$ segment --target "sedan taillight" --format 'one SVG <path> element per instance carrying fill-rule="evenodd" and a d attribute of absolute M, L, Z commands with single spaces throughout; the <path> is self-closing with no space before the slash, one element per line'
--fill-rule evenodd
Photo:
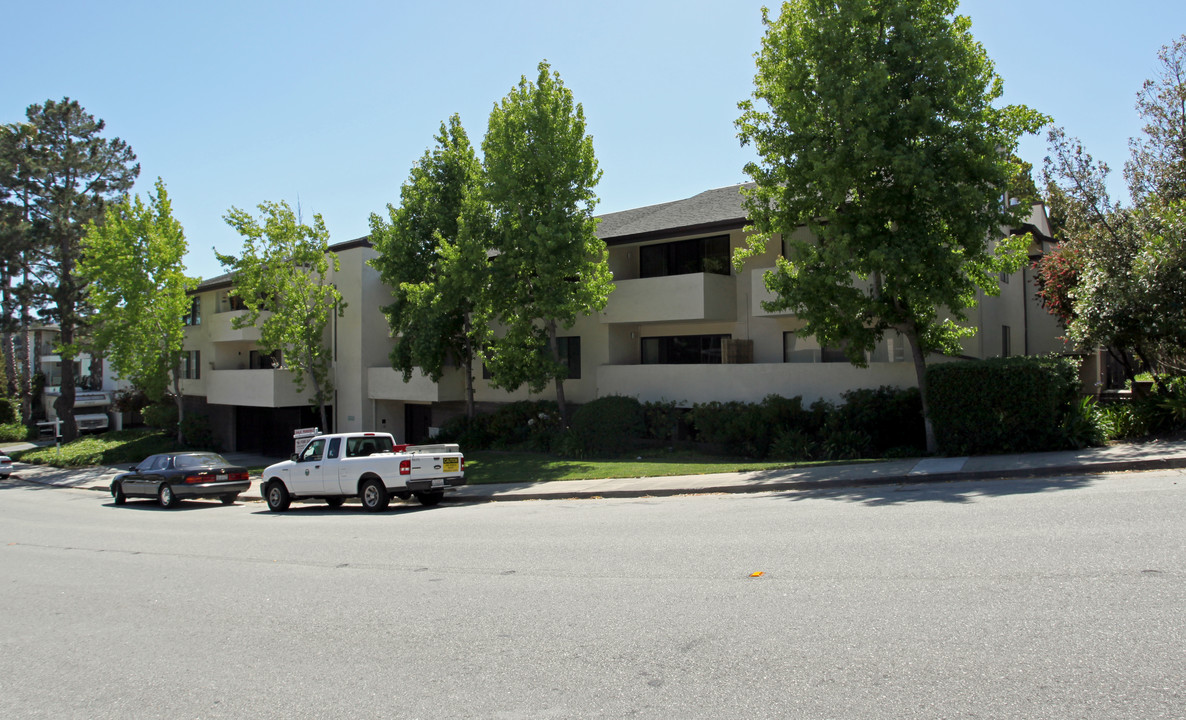
<path fill-rule="evenodd" d="M 187 484 L 202 483 L 208 481 L 209 477 L 204 475 L 186 475 L 183 481 Z"/>

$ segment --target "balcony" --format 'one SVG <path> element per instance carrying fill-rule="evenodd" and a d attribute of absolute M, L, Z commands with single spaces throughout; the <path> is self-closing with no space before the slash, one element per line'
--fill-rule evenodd
<path fill-rule="evenodd" d="M 257 326 L 249 326 L 238 330 L 233 327 L 234 319 L 245 316 L 248 311 L 242 310 L 217 313 L 207 319 L 211 342 L 259 341 L 260 332 Z M 271 313 L 261 312 L 257 323 L 261 323 L 269 317 Z"/>
<path fill-rule="evenodd" d="M 698 320 L 721 321 L 737 320 L 736 295 L 736 280 L 731 276 L 708 273 L 693 273 L 671 276 L 617 281 L 601 318 L 602 323 L 638 323 Z"/>
<path fill-rule="evenodd" d="M 205 373 L 206 394 L 207 402 L 213 404 L 259 407 L 289 407 L 308 404 L 308 395 L 297 390 L 292 372 L 286 369 L 262 370 L 212 370 Z"/>
<path fill-rule="evenodd" d="M 465 386 L 464 371 L 456 368 L 447 369 L 441 379 L 440 383 L 433 383 L 431 379 L 421 372 L 414 372 L 408 382 L 404 382 L 403 373 L 388 367 L 368 367 L 368 399 L 412 402 L 443 402 L 460 401 L 465 399 Z"/>

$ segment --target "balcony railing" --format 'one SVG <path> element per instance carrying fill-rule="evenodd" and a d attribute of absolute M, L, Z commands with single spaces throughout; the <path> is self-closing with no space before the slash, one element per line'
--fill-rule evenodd
<path fill-rule="evenodd" d="M 373 367 L 368 369 L 368 399 L 412 402 L 447 402 L 465 400 L 464 372 L 458 369 L 447 369 L 438 383 L 433 383 L 429 377 L 418 371 L 414 372 L 408 382 L 404 382 L 403 373 L 388 367 Z"/>
<path fill-rule="evenodd" d="M 259 341 L 260 332 L 257 326 L 250 326 L 239 329 L 233 327 L 234 319 L 246 315 L 248 311 L 240 310 L 213 314 L 207 320 L 211 342 Z M 258 323 L 262 323 L 271 313 L 261 312 Z"/>
<path fill-rule="evenodd" d="M 736 296 L 737 286 L 735 277 L 710 273 L 694 273 L 663 277 L 634 279 L 617 281 L 600 320 L 605 323 L 634 323 L 697 320 L 731 321 L 737 318 Z"/>
<path fill-rule="evenodd" d="M 292 372 L 286 369 L 260 370 L 211 370 L 205 373 L 207 403 L 261 407 L 289 407 L 308 404 L 309 394 L 297 391 Z"/>

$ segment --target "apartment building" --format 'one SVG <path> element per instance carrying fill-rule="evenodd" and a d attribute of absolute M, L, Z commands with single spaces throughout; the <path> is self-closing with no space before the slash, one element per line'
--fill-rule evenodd
<path fill-rule="evenodd" d="M 673 401 L 681 405 L 718 400 L 759 401 L 768 394 L 834 400 L 852 388 L 916 385 L 915 371 L 903 339 L 891 335 L 870 355 L 868 368 L 852 367 L 837 348 L 820 347 L 792 313 L 764 311 L 762 301 L 770 299 L 762 278 L 782 250 L 778 239 L 738 272 L 731 262 L 732 251 L 746 243 L 739 184 L 702 193 L 690 198 L 601 216 L 598 233 L 607 245 L 616 286 L 604 311 L 579 320 L 560 340 L 571 371 L 564 390 L 570 402 L 580 404 L 605 395 L 630 395 L 642 401 Z M 293 428 L 317 426 L 317 412 L 296 388 L 282 358 L 260 353 L 256 329 L 234 329 L 232 320 L 244 312 L 229 295 L 233 279 L 223 275 L 204 282 L 194 291 L 182 388 L 192 409 L 207 414 L 220 444 L 229 449 L 275 451 L 290 447 Z M 325 339 L 334 349 L 334 430 L 380 430 L 417 442 L 448 418 L 464 412 L 464 379 L 459 369 L 448 370 L 438 384 L 417 373 L 408 382 L 387 363 L 392 340 L 381 310 L 391 296 L 367 261 L 377 255 L 365 238 L 332 246 L 342 266 L 332 277 L 347 302 L 345 316 L 333 320 Z M 1063 352 L 1056 321 L 1037 304 L 1029 267 L 1001 279 L 1001 295 L 983 298 L 970 317 L 979 332 L 964 342 L 965 358 Z M 524 389 L 509 392 L 491 387 L 488 378 L 475 379 L 475 401 L 485 406 L 534 397 Z M 1026 229 L 1034 233 L 1033 256 L 1040 255 L 1052 240 L 1043 207 L 1036 205 Z M 537 397 L 552 398 L 551 389 Z"/>

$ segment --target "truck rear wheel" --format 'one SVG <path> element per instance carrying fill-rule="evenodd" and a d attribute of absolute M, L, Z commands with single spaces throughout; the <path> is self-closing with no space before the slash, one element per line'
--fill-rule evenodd
<path fill-rule="evenodd" d="M 444 491 L 431 491 L 416 493 L 417 500 L 424 506 L 430 507 L 438 505 L 444 499 Z"/>
<path fill-rule="evenodd" d="M 364 509 L 370 512 L 378 512 L 386 509 L 389 505 L 390 497 L 386 488 L 382 481 L 378 479 L 373 478 L 364 481 L 360 489 L 360 497 L 361 503 Z"/>

